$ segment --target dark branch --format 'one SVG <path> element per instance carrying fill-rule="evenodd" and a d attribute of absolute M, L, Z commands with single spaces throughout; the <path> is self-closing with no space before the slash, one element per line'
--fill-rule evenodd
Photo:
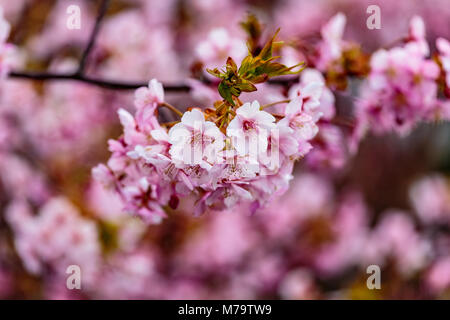
<path fill-rule="evenodd" d="M 111 80 L 107 80 L 81 75 L 77 73 L 71 74 L 65 74 L 46 72 L 21 72 L 13 71 L 9 73 L 9 77 L 14 78 L 47 81 L 57 80 L 70 81 L 77 81 L 99 86 L 108 89 L 127 90 L 131 90 L 147 86 L 149 83 L 139 82 L 122 82 Z M 190 86 L 183 84 L 177 84 L 171 85 L 163 84 L 164 90 L 167 92 L 186 92 L 190 91 Z M 270 84 L 287 86 L 295 81 L 289 80 L 278 80 L 274 79 L 267 82 Z"/>
<path fill-rule="evenodd" d="M 90 53 L 95 45 L 96 39 L 100 30 L 102 20 L 105 16 L 109 6 L 110 0 L 103 0 L 101 1 L 97 17 L 87 45 L 82 55 L 77 71 L 75 73 L 67 74 L 47 72 L 34 72 L 12 71 L 9 73 L 9 77 L 13 78 L 46 81 L 58 80 L 77 81 L 99 86 L 103 88 L 111 89 L 128 90 L 136 89 L 140 87 L 147 86 L 147 83 L 131 82 L 121 82 L 117 81 L 100 79 L 88 76 L 84 74 Z M 183 84 L 178 84 L 174 85 L 163 85 L 165 92 L 186 92 L 190 91 L 190 86 Z M 288 86 L 296 80 L 281 80 L 275 79 L 267 81 L 270 84 Z"/>
<path fill-rule="evenodd" d="M 122 82 L 105 80 L 81 75 L 77 74 L 61 74 L 57 73 L 37 72 L 32 73 L 26 72 L 13 72 L 15 71 L 9 73 L 9 77 L 14 78 L 28 79 L 35 80 L 54 80 L 77 81 L 99 86 L 104 88 L 111 89 L 127 90 L 134 89 L 148 85 L 148 83 L 130 82 Z M 170 92 L 186 92 L 190 90 L 190 87 L 181 83 L 180 85 L 164 85 L 164 90 Z"/>
<path fill-rule="evenodd" d="M 111 89 L 128 90 L 136 89 L 140 87 L 147 86 L 147 83 L 131 82 L 121 82 L 117 81 L 100 79 L 84 75 L 85 70 L 89 55 L 95 45 L 96 39 L 100 30 L 101 23 L 108 9 L 110 0 L 102 0 L 98 13 L 95 24 L 88 43 L 82 55 L 78 69 L 75 73 L 70 74 L 66 74 L 47 72 L 30 72 L 12 71 L 9 73 L 9 77 L 14 78 L 47 81 L 56 80 L 77 81 L 99 86 L 103 88 Z M 175 85 L 163 85 L 165 92 L 186 92 L 190 91 L 190 86 L 183 84 L 179 84 Z M 296 80 L 276 80 L 269 80 L 267 83 L 287 86 Z"/>
<path fill-rule="evenodd" d="M 82 75 L 84 71 L 86 66 L 87 60 L 92 49 L 94 47 L 97 36 L 100 30 L 100 26 L 103 19 L 107 11 L 109 4 L 109 0 L 102 0 L 99 10 L 98 15 L 95 22 L 94 28 L 90 36 L 90 38 L 88 44 L 85 49 L 81 58 L 77 74 Z"/>

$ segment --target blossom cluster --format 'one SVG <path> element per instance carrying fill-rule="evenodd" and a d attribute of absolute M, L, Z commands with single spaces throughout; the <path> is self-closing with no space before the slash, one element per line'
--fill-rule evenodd
<path fill-rule="evenodd" d="M 448 119 L 449 115 L 448 101 L 438 99 L 438 80 L 440 73 L 439 65 L 429 58 L 430 50 L 425 38 L 425 26 L 423 20 L 419 17 L 414 17 L 411 21 L 407 42 L 402 47 L 395 47 L 389 50 L 381 49 L 374 53 L 370 61 L 371 70 L 361 96 L 360 111 L 360 120 L 368 122 L 371 129 L 376 132 L 396 131 L 400 133 L 408 133 L 419 121 Z M 439 47 L 445 51 L 446 40 L 438 39 Z"/>
<path fill-rule="evenodd" d="M 14 201 L 6 210 L 6 218 L 16 234 L 15 243 L 16 248 L 24 263 L 27 270 L 34 275 L 49 272 L 49 268 L 53 268 L 52 272 L 60 275 L 64 275 L 68 266 L 75 265 L 82 267 L 86 281 L 91 277 L 95 276 L 94 272 L 100 255 L 100 247 L 97 240 L 98 234 L 94 223 L 81 217 L 76 209 L 65 198 L 53 198 L 40 208 L 39 213 L 35 216 L 29 205 L 23 201 Z"/>
<path fill-rule="evenodd" d="M 268 199 L 285 191 L 291 176 L 294 161 L 306 155 L 311 149 L 310 142 L 318 132 L 317 122 L 323 114 L 319 109 L 323 83 L 311 81 L 291 99 L 277 119 L 270 113 L 263 110 L 258 101 L 244 103 L 236 108 L 225 130 L 219 123 L 226 115 L 214 122 L 206 120 L 207 116 L 198 107 L 185 112 L 180 121 L 168 129 L 160 124 L 157 118 L 157 108 L 165 103 L 163 86 L 154 78 L 149 83 L 148 88 L 139 88 L 135 95 L 136 112 L 134 116 L 122 108 L 118 113 L 125 133 L 119 140 L 109 140 L 109 147 L 112 155 L 106 166 L 102 164 L 93 169 L 94 176 L 105 184 L 114 188 L 122 197 L 126 205 L 125 210 L 142 217 L 150 222 L 158 222 L 166 216 L 162 206 L 169 205 L 175 209 L 181 197 L 192 194 L 197 198 L 195 212 L 200 215 L 206 208 L 219 209 L 230 208 L 239 203 L 249 204 L 251 211 L 261 207 Z"/>

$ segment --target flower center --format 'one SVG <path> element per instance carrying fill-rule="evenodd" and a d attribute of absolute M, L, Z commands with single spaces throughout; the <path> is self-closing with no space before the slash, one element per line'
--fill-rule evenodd
<path fill-rule="evenodd" d="M 255 123 L 253 121 L 245 120 L 244 119 L 243 126 L 244 130 L 247 131 L 251 130 L 256 128 Z"/>
<path fill-rule="evenodd" d="M 201 146 L 203 143 L 203 136 L 202 132 L 197 132 L 193 134 L 191 140 L 191 144 L 195 146 Z"/>

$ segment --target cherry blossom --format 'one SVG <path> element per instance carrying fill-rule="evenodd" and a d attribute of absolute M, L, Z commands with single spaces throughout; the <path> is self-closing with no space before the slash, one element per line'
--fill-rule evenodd
<path fill-rule="evenodd" d="M 326 25 L 321 28 L 321 35 L 323 39 L 319 48 L 319 58 L 316 63 L 319 70 L 324 70 L 330 66 L 334 62 L 341 57 L 345 43 L 343 40 L 343 35 L 346 22 L 346 16 L 342 13 L 338 13 L 329 20 Z"/>
<path fill-rule="evenodd" d="M 169 142 L 171 145 L 169 152 L 174 162 L 178 167 L 182 167 L 186 165 L 193 166 L 199 165 L 203 169 L 209 170 L 217 160 L 217 153 L 222 150 L 225 144 L 223 135 L 215 124 L 209 121 L 205 121 L 204 116 L 201 111 L 195 109 L 185 113 L 181 119 L 181 122 L 172 127 L 169 132 Z"/>
<path fill-rule="evenodd" d="M 198 44 L 196 48 L 196 52 L 197 58 L 203 62 L 209 68 L 217 66 L 221 64 L 230 56 L 236 61 L 240 61 L 247 55 L 247 48 L 243 39 L 234 37 L 224 28 L 217 28 L 210 31 L 206 39 Z"/>
<path fill-rule="evenodd" d="M 246 103 L 237 110 L 235 118 L 231 121 L 227 129 L 227 135 L 233 138 L 233 145 L 240 155 L 247 155 L 251 152 L 249 149 L 253 143 L 256 143 L 257 153 L 262 153 L 267 150 L 268 142 L 268 138 L 271 130 L 275 129 L 275 118 L 270 114 L 260 109 L 260 105 L 256 100 L 251 103 Z M 256 156 L 253 153 L 252 156 Z"/>
<path fill-rule="evenodd" d="M 403 134 L 409 133 L 419 120 L 426 119 L 429 114 L 433 112 L 438 105 L 437 100 L 437 86 L 436 81 L 439 74 L 439 69 L 436 63 L 426 58 L 426 50 L 417 48 L 423 45 L 423 39 L 418 37 L 423 36 L 423 31 L 418 30 L 414 32 L 414 37 L 403 47 L 398 47 L 388 50 L 382 49 L 374 53 L 371 59 L 371 72 L 368 77 L 368 81 L 363 89 L 361 100 L 359 104 L 360 111 L 359 115 L 368 122 L 369 127 L 376 133 L 382 133 L 388 131 L 396 131 Z M 411 23 L 411 29 L 421 28 L 422 22 L 415 17 Z"/>
<path fill-rule="evenodd" d="M 18 0 L 1 2 L 0 21 L 0 297 L 10 299 L 374 299 L 445 299 L 450 291 L 449 252 L 450 193 L 448 169 L 448 121 L 450 117 L 450 31 L 444 27 L 450 19 L 448 0 L 421 1 L 378 1 L 383 10 L 381 30 L 362 29 L 370 0 L 341 0 L 338 10 L 333 1 L 288 0 L 269 3 L 258 1 L 153 0 L 111 4 L 102 12 L 80 0 L 81 30 L 66 28 L 68 1 L 46 2 Z M 377 264 L 382 271 L 382 290 L 366 290 L 367 266 Z M 68 264 L 81 266 L 82 291 L 66 289 Z"/>
<path fill-rule="evenodd" d="M 438 38 L 436 41 L 436 45 L 438 49 L 440 54 L 440 58 L 442 65 L 442 67 L 445 73 L 445 80 L 447 88 L 449 88 L 450 86 L 450 42 L 447 40 L 443 38 Z"/>

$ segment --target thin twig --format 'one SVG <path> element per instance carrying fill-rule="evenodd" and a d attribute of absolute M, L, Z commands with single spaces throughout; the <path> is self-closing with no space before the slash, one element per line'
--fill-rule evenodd
<path fill-rule="evenodd" d="M 85 49 L 81 58 L 78 70 L 77 69 L 77 74 L 82 75 L 84 72 L 89 55 L 93 48 L 95 44 L 97 36 L 100 30 L 100 26 L 103 19 L 108 9 L 109 4 L 109 0 L 102 0 L 95 23 L 94 28 L 90 36 L 90 38 L 88 44 Z"/>
<path fill-rule="evenodd" d="M 162 103 L 160 103 L 159 106 L 164 107 L 170 110 L 175 113 L 180 117 L 184 116 L 183 115 L 183 113 L 175 107 L 168 103 L 164 102 Z"/>
<path fill-rule="evenodd" d="M 279 101 L 278 101 L 267 104 L 260 107 L 261 110 L 265 110 L 263 109 L 279 104 L 284 103 L 288 103 L 292 100 L 288 99 L 283 100 Z"/>

